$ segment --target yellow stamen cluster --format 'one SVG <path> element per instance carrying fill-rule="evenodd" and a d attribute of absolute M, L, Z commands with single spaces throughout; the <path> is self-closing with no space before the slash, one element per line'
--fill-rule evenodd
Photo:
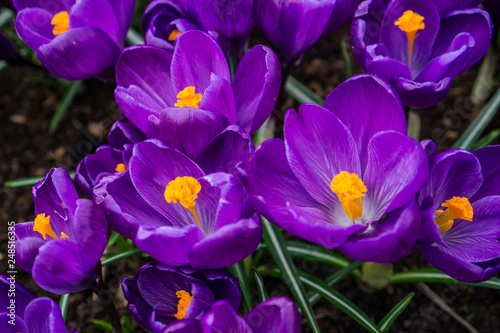
<path fill-rule="evenodd" d="M 182 177 L 176 177 L 174 180 L 170 181 L 166 187 L 164 195 L 165 199 L 168 203 L 180 203 L 181 205 L 192 213 L 195 219 L 198 226 L 203 230 L 197 213 L 195 207 L 195 201 L 198 197 L 198 194 L 201 190 L 201 185 L 195 178 L 187 176 Z"/>
<path fill-rule="evenodd" d="M 440 227 L 440 232 L 444 232 L 449 230 L 452 226 L 455 219 L 460 219 L 468 221 L 472 221 L 473 217 L 473 209 L 468 199 L 464 197 L 453 197 L 453 198 L 444 202 L 441 206 L 447 208 L 446 210 L 437 210 L 435 213 L 435 217 L 434 222 Z"/>
<path fill-rule="evenodd" d="M 127 171 L 126 166 L 122 163 L 119 164 L 118 163 L 115 169 L 115 171 L 120 172 L 122 172 Z"/>
<path fill-rule="evenodd" d="M 337 194 L 338 198 L 342 205 L 348 217 L 353 221 L 361 216 L 363 211 L 362 206 L 362 197 L 365 196 L 365 192 L 367 192 L 367 188 L 357 174 L 343 171 L 341 173 L 336 175 L 331 182 L 331 188 L 333 192 Z"/>
<path fill-rule="evenodd" d="M 51 21 L 51 24 L 54 25 L 53 32 L 55 36 L 60 34 L 69 30 L 69 15 L 67 11 L 61 11 L 55 15 Z"/>
<path fill-rule="evenodd" d="M 174 41 L 176 37 L 182 34 L 178 29 L 175 29 L 169 34 L 168 39 L 169 42 L 173 42 Z"/>
<path fill-rule="evenodd" d="M 45 216 L 45 212 L 37 215 L 34 222 L 33 231 L 39 232 L 43 237 L 46 241 L 46 235 L 48 235 L 52 238 L 58 238 L 58 237 L 52 229 L 50 223 L 50 216 Z M 61 238 L 70 238 L 63 232 L 61 232 Z"/>
<path fill-rule="evenodd" d="M 178 93 L 177 97 L 178 99 L 177 103 L 174 104 L 175 107 L 188 107 L 199 108 L 199 104 L 202 98 L 202 94 L 198 93 L 195 93 L 195 87 L 193 86 L 189 86 L 184 89 Z"/>
<path fill-rule="evenodd" d="M 176 296 L 180 299 L 179 300 L 177 307 L 177 312 L 174 316 L 179 320 L 184 318 L 186 314 L 189 304 L 193 297 L 193 296 L 184 290 L 180 290 L 176 292 Z"/>
<path fill-rule="evenodd" d="M 424 17 L 410 10 L 408 10 L 403 13 L 403 15 L 396 20 L 394 24 L 398 26 L 402 31 L 406 32 L 408 40 L 408 64 L 411 65 L 411 61 L 412 57 L 414 41 L 417 36 L 416 33 L 420 30 L 425 29 L 425 24 L 423 23 Z"/>

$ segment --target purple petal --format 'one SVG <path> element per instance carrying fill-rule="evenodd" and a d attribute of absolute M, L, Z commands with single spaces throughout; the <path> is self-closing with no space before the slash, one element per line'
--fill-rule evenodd
<path fill-rule="evenodd" d="M 500 195 L 500 146 L 489 146 L 477 150 L 472 153 L 474 154 L 481 164 L 481 171 L 483 178 L 483 183 L 481 187 L 471 199 L 472 202 L 480 198 L 493 195 Z"/>
<path fill-rule="evenodd" d="M 336 0 L 334 8 L 326 27 L 322 35 L 323 37 L 332 33 L 337 29 L 347 22 L 352 19 L 355 11 L 358 6 L 362 0 Z"/>
<path fill-rule="evenodd" d="M 210 310 L 205 315 L 201 321 L 201 325 L 203 329 L 203 332 L 218 333 L 236 332 L 241 333 L 253 333 L 252 329 L 248 325 L 243 318 L 239 317 L 233 308 L 224 300 L 222 301 L 218 301 L 213 304 Z"/>
<path fill-rule="evenodd" d="M 49 12 L 53 15 L 59 12 L 64 10 L 68 11 L 75 2 L 75 0 L 50 1 L 40 0 L 12 0 L 16 10 L 19 11 L 26 8 L 34 8 L 38 7 L 43 9 Z"/>
<path fill-rule="evenodd" d="M 33 231 L 34 222 L 27 222 L 15 225 L 16 239 L 15 247 L 16 249 L 16 264 L 24 270 L 31 273 L 34 260 L 38 254 L 38 251 L 41 246 L 46 243 L 42 236 L 39 232 Z"/>
<path fill-rule="evenodd" d="M 118 47 L 120 44 L 121 33 L 119 24 L 113 8 L 110 2 L 116 2 L 107 0 L 97 2 L 91 1 L 77 1 L 71 9 L 70 16 L 70 29 L 84 27 L 93 27 L 101 30 L 107 34 L 114 42 Z M 126 0 L 122 2 L 131 2 L 130 0 Z"/>
<path fill-rule="evenodd" d="M 13 318 L 7 313 L 7 312 L 4 312 L 0 313 L 0 328 L 1 332 L 8 333 L 32 333 L 32 331 L 29 331 L 27 326 L 24 321 L 24 320 L 21 316 L 14 314 Z M 11 320 L 14 319 L 15 325 L 10 324 Z"/>
<path fill-rule="evenodd" d="M 412 76 L 410 67 L 405 63 L 397 59 L 389 57 L 387 51 L 386 46 L 380 43 L 378 44 L 373 44 L 366 47 L 366 55 L 365 64 L 366 72 L 381 78 L 387 81 L 389 81 L 393 76 L 411 79 Z"/>
<path fill-rule="evenodd" d="M 140 270 L 133 279 L 125 276 L 122 280 L 122 288 L 125 299 L 128 301 L 128 307 L 132 314 L 139 324 L 142 327 L 147 330 L 151 330 L 148 320 L 153 310 L 152 308 L 142 296 L 141 297 L 140 291 L 137 285 L 137 279 L 140 274 Z M 141 269 L 147 265 L 146 263 Z"/>
<path fill-rule="evenodd" d="M 452 11 L 458 9 L 468 8 L 472 7 L 476 7 L 480 5 L 483 1 L 484 0 L 456 0 L 452 1 L 435 1 L 436 8 L 437 8 L 441 16 L 443 16 Z"/>
<path fill-rule="evenodd" d="M 299 333 L 301 319 L 296 306 L 290 298 L 286 297 L 276 297 L 267 300 L 261 303 L 245 315 L 244 319 L 252 329 L 254 333 L 276 332 L 287 333 Z"/>
<path fill-rule="evenodd" d="M 108 139 L 111 147 L 122 150 L 125 149 L 125 145 L 137 143 L 145 140 L 146 138 L 145 134 L 141 131 L 134 125 L 125 117 L 124 113 L 120 113 L 120 117 L 113 125 L 108 136 Z"/>
<path fill-rule="evenodd" d="M 431 245 L 435 244 L 435 243 L 445 247 L 448 247 L 441 237 L 440 229 L 438 225 L 434 222 L 435 214 L 434 201 L 431 196 L 427 195 L 423 200 L 420 207 L 421 215 L 421 227 L 419 232 L 418 241 L 420 243 L 425 243 Z"/>
<path fill-rule="evenodd" d="M 397 92 L 400 97 L 403 104 L 409 106 L 419 108 L 425 108 L 437 104 L 445 99 L 451 87 L 452 77 L 446 77 L 438 82 L 416 82 L 400 77 L 392 77 L 390 83 Z"/>
<path fill-rule="evenodd" d="M 272 50 L 264 46 L 258 45 L 250 50 L 243 58 L 237 67 L 233 82 L 233 87 L 237 113 L 237 124 L 247 132 L 251 134 L 255 133 L 261 126 L 270 114 L 276 102 L 278 95 L 281 82 L 281 64 L 279 60 Z"/>
<path fill-rule="evenodd" d="M 202 330 L 200 322 L 198 320 L 182 319 L 184 320 L 179 320 L 169 325 L 162 333 L 203 333 Z"/>
<path fill-rule="evenodd" d="M 199 108 L 221 115 L 227 118 L 231 124 L 236 124 L 236 111 L 234 99 L 234 94 L 230 82 L 213 73 L 210 76 L 210 85 L 205 89 L 201 102 L 200 100 Z"/>
<path fill-rule="evenodd" d="M 339 249 L 351 259 L 381 263 L 392 263 L 409 254 L 415 245 L 420 227 L 420 213 L 416 201 L 413 199 L 407 203 L 389 214 L 375 225 L 371 225 L 364 231 L 350 237 Z"/>
<path fill-rule="evenodd" d="M 36 51 L 41 46 L 45 44 L 50 43 L 54 36 L 52 32 L 54 26 L 50 23 L 53 17 L 51 13 L 41 8 L 26 8 L 18 13 L 16 20 L 16 31 L 20 39 L 24 41 L 29 47 Z"/>
<path fill-rule="evenodd" d="M 382 215 L 399 207 L 409 201 L 419 189 L 427 177 L 428 173 L 428 159 L 419 142 L 405 135 L 392 131 L 378 133 L 370 140 L 368 150 L 368 161 L 365 173 L 363 179 L 368 191 L 366 195 L 366 202 L 363 215 L 368 221 L 379 219 Z"/>
<path fill-rule="evenodd" d="M 172 81 L 175 91 L 179 92 L 189 86 L 194 86 L 196 92 L 203 92 L 210 84 L 211 73 L 215 74 L 228 82 L 231 82 L 230 72 L 224 55 L 222 51 L 215 41 L 206 34 L 199 31 L 188 31 L 180 36 L 176 42 L 176 46 L 173 57 L 171 70 L 172 72 Z"/>
<path fill-rule="evenodd" d="M 109 0 L 112 7 L 113 13 L 117 20 L 120 32 L 118 36 L 117 42 L 121 48 L 123 48 L 127 33 L 131 23 L 132 18 L 134 13 L 135 5 L 135 0 L 127 0 L 123 1 Z"/>
<path fill-rule="evenodd" d="M 289 164 L 294 173 L 304 187 L 315 200 L 335 211 L 335 207 L 340 206 L 340 202 L 330 186 L 332 179 L 343 170 L 361 175 L 360 164 L 355 142 L 349 131 L 334 114 L 314 104 L 302 104 L 297 115 L 292 109 L 285 115 L 285 142 Z"/>
<path fill-rule="evenodd" d="M 47 297 L 43 297 L 35 299 L 26 308 L 24 319 L 29 331 L 34 333 L 41 332 L 67 332 L 67 331 L 60 307 L 51 299 Z"/>
<path fill-rule="evenodd" d="M 110 71 L 113 73 L 112 80 L 114 77 L 114 67 L 120 54 L 120 49 L 110 37 L 100 29 L 92 27 L 83 27 L 71 29 L 55 37 L 50 43 L 42 45 L 37 51 L 37 55 L 40 60 L 52 74 L 68 80 L 81 80 L 86 79 L 103 74 Z M 99 49 L 99 54 L 94 51 Z"/>
<path fill-rule="evenodd" d="M 369 75 L 359 75 L 348 80 L 332 91 L 325 101 L 324 107 L 336 114 L 342 123 L 349 128 L 349 130 L 356 142 L 361 161 L 361 169 L 364 170 L 368 157 L 368 142 L 377 132 L 389 130 L 393 130 L 404 134 L 407 132 L 405 114 L 404 110 L 397 95 L 392 87 L 380 79 Z M 353 91 L 356 91 L 356 98 L 353 98 Z"/>
<path fill-rule="evenodd" d="M 15 314 L 23 319 L 26 306 L 35 298 L 34 295 L 19 282 L 15 280 L 15 275 L 0 275 L 0 291 L 4 296 L 0 298 L 0 306 L 1 312 L 10 312 L 10 308 L 9 310 L 8 307 L 12 308 L 11 302 L 11 298 L 8 294 L 12 292 L 12 285 L 15 286 Z"/>

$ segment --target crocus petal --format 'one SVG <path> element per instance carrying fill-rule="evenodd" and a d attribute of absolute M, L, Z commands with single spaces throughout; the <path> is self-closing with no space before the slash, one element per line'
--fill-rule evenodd
<path fill-rule="evenodd" d="M 250 134 L 254 133 L 260 128 L 271 112 L 278 96 L 281 80 L 281 64 L 279 60 L 272 50 L 264 46 L 258 45 L 247 52 L 237 67 L 233 82 L 233 87 L 235 99 L 238 125 Z"/>
<path fill-rule="evenodd" d="M 362 0 L 336 0 L 335 5 L 329 20 L 322 35 L 323 37 L 332 33 L 337 29 L 347 22 L 352 19 L 353 16 L 356 9 Z"/>
<path fill-rule="evenodd" d="M 31 273 L 34 260 L 38 254 L 39 247 L 45 244 L 46 240 L 44 240 L 39 232 L 33 231 L 34 222 L 28 222 L 24 223 L 17 224 L 15 229 L 16 235 L 16 264 L 24 270 Z"/>
<path fill-rule="evenodd" d="M 215 41 L 206 34 L 200 31 L 188 31 L 180 36 L 176 42 L 176 46 L 173 57 L 171 70 L 172 72 L 172 83 L 176 91 L 179 92 L 190 86 L 194 86 L 196 92 L 203 92 L 210 84 L 211 73 L 215 74 L 228 82 L 232 82 L 228 66 L 225 57 L 220 48 Z"/>
<path fill-rule="evenodd" d="M 153 310 L 151 306 L 147 303 L 141 295 L 139 289 L 137 285 L 137 278 L 130 278 L 125 276 L 122 280 L 122 288 L 125 298 L 128 302 L 128 307 L 131 312 L 141 327 L 150 330 L 150 326 L 148 320 L 150 315 Z M 135 276 L 137 277 L 140 273 Z"/>
<path fill-rule="evenodd" d="M 97 3 L 93 1 L 77 1 L 71 9 L 70 16 L 70 28 L 89 27 L 93 27 L 98 28 L 107 34 L 115 43 L 118 47 L 120 38 L 120 27 L 110 2 L 116 2 L 114 1 L 104 0 Z M 124 2 L 132 2 L 126 0 Z"/>
<path fill-rule="evenodd" d="M 392 1 L 387 7 L 382 24 L 380 35 L 380 42 L 386 45 L 390 56 L 400 60 L 409 64 L 408 55 L 408 39 L 406 33 L 401 30 L 399 26 L 394 24 L 405 11 L 410 10 L 424 17 L 425 28 L 418 31 L 418 36 L 415 38 L 411 63 L 412 73 L 416 74 L 428 62 L 432 49 L 428 46 L 433 45 L 439 30 L 440 24 L 440 19 L 439 14 L 432 0 L 422 0 L 418 1 L 406 0 L 401 0 L 397 1 Z"/>
<path fill-rule="evenodd" d="M 471 199 L 473 201 L 483 197 L 495 195 L 500 195 L 500 163 L 497 162 L 500 161 L 500 146 L 489 146 L 477 150 L 472 153 L 474 154 L 481 164 L 481 171 L 483 178 L 483 183 L 481 187 Z"/>
<path fill-rule="evenodd" d="M 147 46 L 133 46 L 124 50 L 117 63 L 116 68 L 116 77 L 117 87 L 115 91 L 115 97 L 118 105 L 132 123 L 139 128 L 142 132 L 146 132 L 146 130 L 149 114 L 157 115 L 164 108 L 170 106 L 174 106 L 177 100 L 176 96 L 178 92 L 172 87 L 171 82 L 170 64 L 172 60 L 172 53 L 163 50 L 158 48 Z"/>
<path fill-rule="evenodd" d="M 382 215 L 399 207 L 410 200 L 415 194 L 423 183 L 428 174 L 428 161 L 425 153 L 417 141 L 403 134 L 391 131 L 376 133 L 369 142 L 368 151 L 368 160 L 366 169 L 363 180 L 368 190 L 366 197 L 366 205 L 363 212 L 363 217 L 367 217 L 368 221 L 379 219 Z"/>
<path fill-rule="evenodd" d="M 347 239 L 345 243 L 338 248 L 351 259 L 383 263 L 392 263 L 409 254 L 415 245 L 420 227 L 420 213 L 416 201 L 413 199 L 407 203 L 389 214 L 375 225 L 371 225 L 364 231 L 354 235 Z"/>
<path fill-rule="evenodd" d="M 155 138 L 159 139 L 169 147 L 176 149 L 193 159 L 197 157 L 201 150 L 203 150 L 209 142 L 213 139 L 229 125 L 228 119 L 221 115 L 195 108 L 185 107 L 181 108 L 168 108 L 161 111 L 159 119 L 151 116 L 147 130 L 148 138 Z"/>
<path fill-rule="evenodd" d="M 452 77 L 446 77 L 438 82 L 424 82 L 422 83 L 413 81 L 400 77 L 393 77 L 390 81 L 391 85 L 395 88 L 399 95 L 403 104 L 413 107 L 420 108 L 425 108 L 443 101 L 447 95 L 451 87 Z"/>
<path fill-rule="evenodd" d="M 388 81 L 394 76 L 401 77 L 408 79 L 412 79 L 412 75 L 410 67 L 405 63 L 398 59 L 389 57 L 385 44 L 378 43 L 366 46 L 366 51 L 365 68 L 367 72 Z"/>
<path fill-rule="evenodd" d="M 110 79 L 114 79 L 114 66 L 120 54 L 120 49 L 108 35 L 100 29 L 92 27 L 81 27 L 69 30 L 55 37 L 51 43 L 45 44 L 40 47 L 37 52 L 37 56 L 47 69 L 55 75 L 68 80 L 81 80 L 90 78 L 101 74 L 106 71 L 113 73 Z M 99 50 L 98 54 L 94 50 Z"/>
<path fill-rule="evenodd" d="M 236 124 L 236 111 L 234 99 L 234 94 L 230 82 L 213 73 L 210 76 L 210 84 L 203 93 L 203 97 L 199 104 L 199 108 L 210 111 L 214 113 L 219 114 L 227 118 L 231 124 Z"/>
<path fill-rule="evenodd" d="M 470 198 L 480 188 L 483 181 L 481 173 L 481 165 L 474 155 L 464 150 L 450 150 L 440 154 L 436 158 L 433 166 L 429 172 L 429 177 L 422 186 L 420 190 L 420 200 L 429 195 L 433 198 L 435 203 L 434 210 L 440 209 L 441 204 L 455 196 Z"/>
<path fill-rule="evenodd" d="M 441 237 L 440 229 L 438 225 L 434 222 L 435 214 L 434 201 L 430 195 L 427 195 L 422 201 L 420 208 L 421 214 L 421 225 L 418 237 L 418 241 L 421 243 L 430 244 L 430 245 L 437 244 L 446 247 L 448 246 Z"/>
<path fill-rule="evenodd" d="M 135 240 L 136 245 L 145 252 L 161 262 L 171 266 L 182 266 L 190 264 L 188 254 L 190 249 L 198 242 L 204 238 L 204 233 L 195 223 L 182 228 L 176 227 L 155 227 L 142 225 L 138 228 Z"/>
<path fill-rule="evenodd" d="M 334 114 L 314 104 L 302 104 L 297 115 L 292 109 L 285 116 L 286 127 L 285 132 L 285 139 L 288 161 L 292 170 L 306 190 L 310 193 L 313 198 L 322 204 L 333 209 L 341 205 L 336 195 L 331 189 L 330 185 L 333 178 L 343 170 L 352 173 L 361 174 L 360 164 L 355 142 L 349 131 Z"/>
<path fill-rule="evenodd" d="M 253 333 L 252 329 L 248 325 L 243 318 L 239 317 L 230 305 L 225 301 L 217 301 L 212 306 L 210 310 L 205 315 L 201 321 L 201 325 L 204 333 L 223 333 L 228 332 L 249 333 Z"/>
<path fill-rule="evenodd" d="M 125 149 L 125 145 L 140 142 L 145 140 L 146 138 L 145 134 L 141 131 L 127 119 L 123 113 L 120 113 L 120 117 L 113 125 L 108 136 L 108 139 L 111 147 L 122 150 Z"/>
<path fill-rule="evenodd" d="M 483 1 L 484 0 L 456 0 L 454 1 L 435 1 L 436 8 L 437 8 L 441 16 L 443 16 L 452 11 L 458 9 L 468 8 L 475 7 L 479 6 Z"/>
<path fill-rule="evenodd" d="M 200 322 L 197 320 L 184 319 L 175 322 L 169 325 L 162 333 L 203 333 Z"/>
<path fill-rule="evenodd" d="M 11 317 L 5 312 L 1 313 L 0 314 L 0 330 L 5 333 L 30 333 L 33 331 L 29 331 L 27 326 L 24 321 L 24 320 L 21 316 L 14 314 L 14 318 Z M 15 325 L 11 324 L 12 319 L 14 319 Z"/>
<path fill-rule="evenodd" d="M 115 16 L 117 20 L 118 26 L 120 30 L 117 41 L 120 47 L 123 48 L 128 30 L 130 26 L 134 12 L 135 6 L 135 0 L 117 1 L 111 0 L 110 3 L 112 8 L 112 12 L 114 16 Z"/>
<path fill-rule="evenodd" d="M 38 7 L 43 9 L 49 12 L 53 15 L 61 11 L 66 10 L 68 11 L 75 2 L 75 0 L 50 1 L 48 2 L 43 0 L 11 0 L 17 11 L 21 11 L 22 9 L 29 8 Z"/>
<path fill-rule="evenodd" d="M 221 268 L 228 267 L 242 260 L 247 257 L 256 250 L 262 236 L 262 227 L 260 223 L 260 218 L 257 214 L 256 218 L 244 219 L 238 222 L 226 225 L 206 237 L 191 248 L 189 254 L 189 260 L 191 265 L 195 268 Z"/>
<path fill-rule="evenodd" d="M 11 298 L 8 294 L 12 292 L 11 287 L 13 284 L 15 287 L 15 314 L 23 319 L 26 306 L 35 298 L 34 295 L 19 282 L 14 279 L 11 275 L 0 275 L 0 292 L 4 295 L 0 300 L 0 306 L 1 312 L 10 312 L 10 308 L 9 310 L 8 307 L 12 308 L 11 303 Z"/>
<path fill-rule="evenodd" d="M 49 291 L 60 295 L 84 290 L 90 287 L 89 280 L 97 280 L 97 276 L 93 277 L 92 272 L 88 272 L 82 262 L 82 254 L 76 241 L 68 238 L 54 239 L 40 247 L 38 255 L 34 263 L 32 271 L 33 277 L 39 286 Z"/>
<path fill-rule="evenodd" d="M 300 333 L 300 316 L 296 307 L 292 300 L 287 297 L 276 297 L 267 300 L 261 303 L 245 315 L 245 320 L 252 329 L 254 333 L 276 332 L 289 333 Z"/>
<path fill-rule="evenodd" d="M 39 47 L 50 42 L 54 37 L 53 32 L 52 34 L 53 27 L 50 23 L 53 17 L 53 14 L 41 8 L 26 8 L 18 13 L 16 20 L 16 31 L 20 39 L 24 41 L 28 46 L 34 50 L 38 50 Z"/>
<path fill-rule="evenodd" d="M 51 333 L 62 332 L 67 332 L 67 331 L 60 307 L 51 299 L 47 297 L 42 297 L 34 300 L 26 307 L 24 319 L 29 331 L 34 333 L 43 332 Z"/>
<path fill-rule="evenodd" d="M 376 133 L 380 131 L 393 130 L 405 134 L 407 133 L 406 124 L 405 113 L 398 97 L 393 88 L 379 78 L 369 75 L 359 75 L 348 80 L 343 83 L 330 94 L 325 101 L 324 107 L 336 114 L 342 123 L 349 128 L 349 130 L 355 140 L 360 157 L 362 171 L 365 168 L 368 156 L 368 143 L 371 137 Z M 356 91 L 356 99 L 352 99 L 352 91 Z M 384 112 L 378 112 L 378 110 L 384 110 Z"/>

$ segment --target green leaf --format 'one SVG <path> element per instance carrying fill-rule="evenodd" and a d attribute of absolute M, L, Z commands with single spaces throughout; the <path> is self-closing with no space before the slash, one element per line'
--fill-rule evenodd
<path fill-rule="evenodd" d="M 413 138 L 417 140 L 419 140 L 420 136 L 421 126 L 421 120 L 419 114 L 412 109 L 411 108 L 408 112 L 408 136 Z"/>
<path fill-rule="evenodd" d="M 343 39 L 340 44 L 344 62 L 345 64 L 345 70 L 346 80 L 350 78 L 352 76 L 352 72 L 349 54 L 348 53 L 348 48 L 347 44 Z"/>
<path fill-rule="evenodd" d="M 110 249 L 116 242 L 121 235 L 113 231 L 109 239 L 107 244 L 106 249 Z"/>
<path fill-rule="evenodd" d="M 42 180 L 43 180 L 44 177 L 28 177 L 30 178 L 26 178 L 8 181 L 4 183 L 4 187 L 14 187 L 31 186 L 37 183 Z M 68 173 L 73 181 L 75 173 L 75 171 L 72 171 Z"/>
<path fill-rule="evenodd" d="M 491 121 L 496 114 L 500 106 L 500 88 L 496 92 L 480 113 L 469 126 L 464 132 L 460 138 L 455 142 L 452 148 L 460 148 L 464 149 L 471 150 L 475 143 L 481 135 L 484 130 Z"/>
<path fill-rule="evenodd" d="M 103 320 L 97 319 L 92 319 L 91 322 L 96 325 L 104 329 L 104 330 L 112 332 L 112 327 L 111 323 L 108 322 Z"/>
<path fill-rule="evenodd" d="M 289 75 L 285 84 L 285 91 L 294 98 L 297 102 L 301 103 L 314 103 L 323 106 L 324 100 L 318 96 L 307 87 L 297 80 L 293 76 Z"/>
<path fill-rule="evenodd" d="M 142 250 L 136 248 L 125 252 L 119 253 L 117 254 L 102 260 L 102 266 L 105 266 L 117 261 L 123 259 L 127 258 L 131 256 L 142 252 Z"/>
<path fill-rule="evenodd" d="M 264 239 L 273 258 L 282 274 L 282 277 L 284 281 L 288 286 L 295 300 L 302 312 L 305 316 L 313 332 L 320 332 L 315 316 L 310 305 L 307 301 L 304 288 L 299 278 L 298 272 L 286 248 L 285 242 L 281 233 L 281 230 L 275 227 L 266 219 L 262 217 L 262 221 L 264 232 Z"/>
<path fill-rule="evenodd" d="M 71 294 L 67 293 L 69 294 L 62 295 L 59 302 L 59 306 L 61 310 L 63 319 L 66 320 L 66 317 L 69 304 L 69 299 Z"/>
<path fill-rule="evenodd" d="M 15 14 L 11 9 L 7 8 L 2 8 L 0 11 L 0 28 L 2 27 L 10 21 L 15 15 Z"/>
<path fill-rule="evenodd" d="M 324 282 L 315 277 L 300 271 L 300 279 L 308 289 L 312 290 L 319 294 L 335 305 L 341 310 L 347 314 L 365 328 L 372 332 L 380 332 L 378 326 L 360 309 L 353 303 L 340 293 L 330 287 Z"/>
<path fill-rule="evenodd" d="M 472 150 L 476 150 L 477 149 L 482 148 L 491 144 L 499 137 L 500 137 L 500 129 L 496 129 L 492 131 L 484 137 L 476 142 Z"/>
<path fill-rule="evenodd" d="M 57 128 L 62 118 L 67 111 L 69 107 L 72 103 L 79 89 L 83 82 L 84 81 L 73 81 L 70 85 L 62 99 L 61 102 L 57 108 L 49 127 L 49 134 L 53 134 Z"/>
<path fill-rule="evenodd" d="M 397 304 L 380 322 L 378 326 L 383 333 L 387 333 L 395 319 L 401 314 L 410 302 L 414 296 L 415 294 L 412 292 Z"/>
<path fill-rule="evenodd" d="M 242 261 L 241 261 L 230 267 L 231 274 L 238 278 L 241 290 L 243 295 L 245 311 L 246 312 L 250 311 L 252 308 L 251 296 L 251 292 L 247 275 Z"/>
<path fill-rule="evenodd" d="M 411 270 L 403 272 L 395 273 L 391 278 L 389 282 L 390 284 L 403 283 L 413 283 L 417 282 L 434 283 L 443 283 L 458 284 L 474 286 L 495 289 L 500 290 L 500 278 L 491 278 L 490 280 L 478 283 L 464 283 L 456 280 L 443 273 L 436 269 L 430 268 L 428 269 L 419 269 Z"/>
<path fill-rule="evenodd" d="M 366 288 L 372 291 L 376 290 L 380 290 L 386 287 L 390 280 L 390 279 L 394 272 L 392 264 L 383 264 L 371 262 L 365 262 L 362 266 L 361 281 L 365 283 Z"/>
<path fill-rule="evenodd" d="M 268 299 L 269 297 L 261 276 L 258 271 L 254 268 L 253 269 L 254 276 L 257 286 L 258 295 L 259 299 L 259 302 L 262 302 Z"/>
<path fill-rule="evenodd" d="M 130 28 L 127 32 L 126 39 L 128 44 L 133 45 L 144 44 L 144 37 L 138 32 L 132 28 Z"/>

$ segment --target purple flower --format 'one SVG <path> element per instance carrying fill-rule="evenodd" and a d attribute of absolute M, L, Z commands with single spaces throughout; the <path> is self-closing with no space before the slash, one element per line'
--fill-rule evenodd
<path fill-rule="evenodd" d="M 450 276 L 462 282 L 478 282 L 486 280 L 496 275 L 500 269 L 500 199 L 500 146 L 490 146 L 471 152 L 457 149 L 435 154 L 437 148 L 433 142 L 425 142 L 426 150 L 431 152 L 429 176 L 419 192 L 419 201 L 422 213 L 422 223 L 418 245 L 425 258 L 434 266 Z"/>
<path fill-rule="evenodd" d="M 93 188 L 104 177 L 113 173 L 127 170 L 128 160 L 131 155 L 133 144 L 145 140 L 145 135 L 120 113 L 120 119 L 114 123 L 109 134 L 108 138 L 110 145 L 100 145 L 94 154 L 88 155 L 78 164 L 75 175 L 75 181 L 77 185 L 87 198 L 93 198 Z"/>
<path fill-rule="evenodd" d="M 264 141 L 255 151 L 250 170 L 246 170 L 251 195 L 256 209 L 278 226 L 297 236 L 330 248 L 338 248 L 352 259 L 385 263 L 393 262 L 410 252 L 415 243 L 420 224 L 420 215 L 415 199 L 415 194 L 427 176 L 428 168 L 427 158 L 419 143 L 406 135 L 406 123 L 403 109 L 392 88 L 378 78 L 367 75 L 360 75 L 345 82 L 330 94 L 325 102 L 325 108 L 312 104 L 303 104 L 297 113 L 291 110 L 285 115 L 284 142 L 278 139 Z"/>
<path fill-rule="evenodd" d="M 323 37 L 332 33 L 344 24 L 352 19 L 355 11 L 358 6 L 362 0 L 336 0 L 335 5 L 329 20 L 325 29 L 323 33 Z"/>
<path fill-rule="evenodd" d="M 226 54 L 231 49 L 237 58 L 240 58 L 245 46 L 247 45 L 250 34 L 255 25 L 253 14 L 253 0 L 225 1 L 219 0 L 158 0 L 152 2 L 145 11 L 143 18 L 143 27 L 146 32 L 146 43 L 168 49 L 169 49 L 178 35 L 190 30 L 203 30 L 210 34 L 219 44 Z"/>
<path fill-rule="evenodd" d="M 24 270 L 31 273 L 39 286 L 51 292 L 58 294 L 64 294 L 79 291 L 95 286 L 100 279 L 100 258 L 105 248 L 107 241 L 107 224 L 104 215 L 98 206 L 90 200 L 79 198 L 69 175 L 65 169 L 51 169 L 44 179 L 33 187 L 33 196 L 36 217 L 34 222 L 19 223 L 15 228 L 16 238 L 16 263 Z"/>
<path fill-rule="evenodd" d="M 223 300 L 234 311 L 239 307 L 241 296 L 238 280 L 225 271 L 215 270 L 196 270 L 188 267 L 174 268 L 158 263 L 148 263 L 140 268 L 133 278 L 123 277 L 122 286 L 125 297 L 129 303 L 128 307 L 138 322 L 144 329 L 154 332 L 163 332 L 168 325 L 176 322 L 185 321 L 190 322 L 201 319 L 215 301 Z"/>
<path fill-rule="evenodd" d="M 117 85 L 115 96 L 118 104 L 129 120 L 142 131 L 148 134 L 148 126 L 151 119 L 165 119 L 176 126 L 178 131 L 182 129 L 191 135 L 196 127 L 212 129 L 213 137 L 230 124 L 236 124 L 251 134 L 255 133 L 268 117 L 274 106 L 278 94 L 281 77 L 280 65 L 276 56 L 269 48 L 259 45 L 252 48 L 241 60 L 231 84 L 230 72 L 224 55 L 215 41 L 203 32 L 197 31 L 189 31 L 178 37 L 174 53 L 150 46 L 142 46 L 130 47 L 124 51 L 117 64 Z"/>
<path fill-rule="evenodd" d="M 300 333 L 300 316 L 294 303 L 288 297 L 276 297 L 263 302 L 246 314 L 244 318 L 239 317 L 231 305 L 225 300 L 215 302 L 210 309 L 199 322 L 191 320 L 181 320 L 170 325 L 164 332 L 173 333 L 220 333 L 224 332 L 241 333 L 266 333 L 270 332 L 291 333 Z"/>
<path fill-rule="evenodd" d="M 343 12 L 344 7 L 337 8 L 336 1 L 324 0 L 303 0 L 299 1 L 281 0 L 270 1 L 268 0 L 255 0 L 255 19 L 259 29 L 274 46 L 280 58 L 284 65 L 292 65 L 300 62 L 305 52 L 320 38 L 330 21 L 334 7 L 339 13 Z"/>
<path fill-rule="evenodd" d="M 95 77 L 106 81 L 114 79 L 114 67 L 124 45 L 127 31 L 131 21 L 135 4 L 135 0 L 105 0 L 101 1 L 85 0 L 55 0 L 51 1 L 31 0 L 14 0 L 14 4 L 18 12 L 16 23 L 16 29 L 19 36 L 28 46 L 37 52 L 37 56 L 47 69 L 54 75 L 70 80 L 81 80 Z"/>
<path fill-rule="evenodd" d="M 390 82 L 401 98 L 403 104 L 415 107 L 424 108 L 441 102 L 447 95 L 453 78 L 475 64 L 485 53 L 488 48 L 492 31 L 491 19 L 485 11 L 476 7 L 480 1 L 420 0 L 422 1 L 402 0 L 385 1 L 381 0 L 369 0 L 361 3 L 356 12 L 351 29 L 351 42 L 354 53 L 361 67 L 368 73 L 376 75 Z"/>
<path fill-rule="evenodd" d="M 217 142 L 213 145 L 209 145 L 209 152 L 216 152 L 216 155 L 201 153 L 200 165 L 204 165 L 204 169 L 214 173 L 207 173 L 189 158 L 176 150 L 167 147 L 157 140 L 148 140 L 135 145 L 128 170 L 104 178 L 94 190 L 95 198 L 109 215 L 109 223 L 112 229 L 134 241 L 139 248 L 161 262 L 173 266 L 191 265 L 196 268 L 224 268 L 236 263 L 250 255 L 257 247 L 262 235 L 262 229 L 258 215 L 254 217 L 254 212 L 246 190 L 238 178 L 223 171 L 228 167 L 234 167 L 234 162 L 239 160 L 238 152 L 234 147 L 221 150 Z M 238 132 L 227 131 L 227 142 L 231 143 L 238 140 Z"/>
<path fill-rule="evenodd" d="M 67 332 L 66 326 L 59 307 L 53 300 L 47 297 L 35 298 L 31 292 L 26 289 L 23 285 L 15 281 L 15 277 L 0 275 L 0 331 L 4 333 L 52 333 Z M 77 332 L 72 329 L 71 332 Z"/>

